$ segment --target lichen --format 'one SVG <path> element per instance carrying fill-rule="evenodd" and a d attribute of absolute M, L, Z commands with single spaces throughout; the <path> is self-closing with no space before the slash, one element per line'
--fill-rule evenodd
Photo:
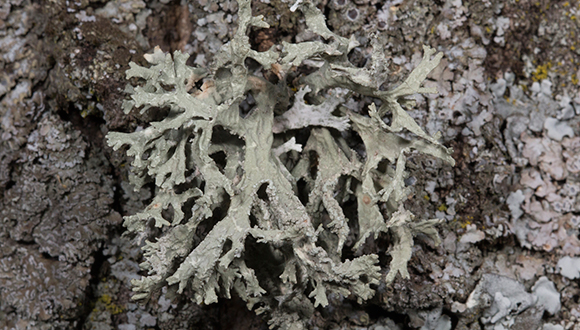
<path fill-rule="evenodd" d="M 250 0 L 239 0 L 238 28 L 232 40 L 223 46 L 209 69 L 185 65 L 189 56 L 178 51 L 171 56 L 158 49 L 144 57 L 152 65 L 148 68 L 131 63 L 126 77 L 140 80 L 139 86 L 128 85 L 126 89 L 131 98 L 122 104 L 126 114 L 137 107 L 142 113 L 160 108 L 167 116 L 143 129 L 132 133 L 111 132 L 107 136 L 108 144 L 115 149 L 128 145 L 127 154 L 133 157 L 130 179 L 137 190 L 150 183 L 156 187 L 156 195 L 142 212 L 125 217 L 125 226 L 143 245 L 145 261 L 140 265 L 148 274 L 133 282 L 136 300 L 145 299 L 167 284 L 171 293 L 188 294 L 199 304 L 216 302 L 219 297 L 230 298 L 233 291 L 259 314 L 268 313 L 271 327 L 303 328 L 316 307 L 328 305 L 331 293 L 364 301 L 372 298 L 381 275 L 376 253 L 362 254 L 366 239 L 390 232 L 392 240 L 389 252 L 392 259 L 385 281 L 390 282 L 398 275 L 408 278 L 407 263 L 411 256 L 414 236 L 422 232 L 438 243 L 437 219 L 414 221 L 415 216 L 402 205 L 409 193 L 405 183 L 407 154 L 420 151 L 454 165 L 451 151 L 438 143 L 439 135 L 429 136 L 403 109 L 414 104 L 406 98 L 417 93 L 434 93 L 436 89 L 420 87 L 426 77 L 438 64 L 442 56 L 426 45 L 422 61 L 402 84 L 388 91 L 380 89 L 388 72 L 384 64 L 385 52 L 374 42 L 370 62 L 363 69 L 349 63 L 348 54 L 359 43 L 353 38 L 344 38 L 330 31 L 321 12 L 310 1 L 299 1 L 292 7 L 301 11 L 310 32 L 318 37 L 298 43 L 283 42 L 262 52 L 252 49 L 247 34 L 250 30 L 270 27 L 261 16 L 251 16 Z M 374 98 L 367 111 L 351 111 L 340 104 L 355 94 Z M 310 74 L 300 77 L 301 85 L 294 96 L 289 85 L 299 66 L 309 66 Z M 346 135 L 359 137 L 362 143 L 355 149 L 347 143 Z M 343 255 L 344 249 L 354 249 L 357 256 L 347 260 Z M 356 216 L 347 217 L 345 209 L 354 208 Z M 356 243 L 349 240 L 351 234 L 357 236 Z M 297 140 L 306 141 L 303 147 Z"/>

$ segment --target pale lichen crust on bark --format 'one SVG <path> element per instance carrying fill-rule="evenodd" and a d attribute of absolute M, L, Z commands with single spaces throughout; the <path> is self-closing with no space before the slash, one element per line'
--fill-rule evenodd
<path fill-rule="evenodd" d="M 252 50 L 247 35 L 251 27 L 268 28 L 261 16 L 252 17 L 249 0 L 239 0 L 238 28 L 232 40 L 224 46 L 209 69 L 187 66 L 188 55 L 177 51 L 171 56 L 158 49 L 144 57 L 151 65 L 144 68 L 132 62 L 126 78 L 140 78 L 140 86 L 128 85 L 127 91 L 131 98 L 122 105 L 126 113 L 137 107 L 143 112 L 155 108 L 169 109 L 167 116 L 144 129 L 131 133 L 110 132 L 107 136 L 108 144 L 115 149 L 128 145 L 127 154 L 133 157 L 131 181 L 137 190 L 151 181 L 156 187 L 155 197 L 142 212 L 125 217 L 125 225 L 143 245 L 144 261 L 141 266 L 148 274 L 133 282 L 136 300 L 145 299 L 165 285 L 178 293 L 188 292 L 197 303 L 213 304 L 219 297 L 230 298 L 232 290 L 258 313 L 269 312 L 272 327 L 302 324 L 317 306 L 327 306 L 330 293 L 354 297 L 360 302 L 372 298 L 381 275 L 377 254 L 359 255 L 366 238 L 389 232 L 393 239 L 389 252 L 392 259 L 385 281 L 391 282 L 398 273 L 408 278 L 407 263 L 411 256 L 414 236 L 421 232 L 439 241 L 434 219 L 415 222 L 413 213 L 404 208 L 403 201 L 409 193 L 405 183 L 406 155 L 412 152 L 425 153 L 453 165 L 451 150 L 438 143 L 439 135 L 428 136 L 400 105 L 412 103 L 404 98 L 419 93 L 437 92 L 420 86 L 443 56 L 425 45 L 423 60 L 400 86 L 389 91 L 379 89 L 386 75 L 385 54 L 374 41 L 370 64 L 362 68 L 352 65 L 347 58 L 348 52 L 359 44 L 353 37 L 347 39 L 330 31 L 321 12 L 308 1 L 297 2 L 292 8 L 302 11 L 308 28 L 320 39 L 293 44 L 285 42 L 264 52 Z M 303 85 L 293 96 L 286 75 L 306 60 L 320 63 L 318 69 L 302 78 Z M 353 93 L 381 100 L 380 107 L 370 104 L 368 115 L 349 110 L 342 105 Z M 364 157 L 349 147 L 345 137 L 347 131 L 360 137 L 364 145 Z M 246 59 L 252 59 L 277 78 L 277 82 L 247 69 Z M 298 144 L 292 133 L 309 129 L 309 137 L 304 145 Z M 349 201 L 356 206 L 356 216 L 349 220 L 343 209 Z M 346 247 L 360 252 L 351 260 L 340 259 Z M 397 134 L 404 131 L 415 138 L 410 141 Z M 320 102 L 313 104 L 304 100 L 307 95 Z M 353 231 L 357 242 L 346 244 Z M 392 116 L 390 126 L 382 119 L 388 114 Z M 378 166 L 387 163 L 386 171 Z"/>

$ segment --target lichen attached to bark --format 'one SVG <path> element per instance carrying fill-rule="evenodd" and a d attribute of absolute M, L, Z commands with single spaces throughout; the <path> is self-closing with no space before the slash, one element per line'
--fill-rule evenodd
<path fill-rule="evenodd" d="M 377 254 L 360 254 L 367 237 L 389 232 L 393 239 L 390 253 L 392 260 L 386 280 L 391 282 L 398 273 L 406 277 L 414 236 L 421 232 L 439 240 L 434 226 L 439 220 L 413 221 L 414 215 L 402 206 L 408 193 L 404 183 L 406 154 L 416 151 L 431 155 L 452 164 L 451 151 L 438 143 L 438 135 L 428 136 L 402 108 L 413 103 L 404 98 L 419 93 L 432 93 L 436 90 L 422 88 L 421 83 L 438 64 L 442 55 L 425 46 L 423 61 L 400 86 L 389 91 L 379 90 L 387 69 L 381 64 L 386 55 L 377 46 L 373 48 L 372 63 L 360 69 L 348 61 L 348 52 L 359 44 L 354 38 L 347 39 L 330 31 L 321 12 L 310 1 L 298 1 L 292 8 L 302 12 L 309 30 L 319 37 L 295 44 L 284 42 L 261 53 L 252 49 L 247 35 L 250 29 L 268 28 L 262 16 L 252 17 L 249 0 L 239 0 L 238 28 L 233 39 L 223 47 L 209 70 L 185 65 L 189 56 L 178 51 L 171 56 L 158 49 L 144 58 L 152 65 L 148 68 L 132 63 L 126 78 L 139 78 L 139 85 L 126 88 L 132 98 L 124 103 L 125 113 L 139 107 L 143 112 L 158 108 L 167 110 L 166 117 L 139 131 L 129 133 L 111 132 L 107 137 L 109 145 L 116 149 L 128 144 L 128 155 L 133 156 L 131 180 L 137 189 L 148 183 L 156 185 L 156 196 L 143 211 L 125 218 L 125 226 L 142 241 L 145 260 L 140 266 L 149 274 L 134 282 L 135 299 L 145 299 L 165 284 L 178 293 L 188 292 L 197 303 L 214 303 L 219 297 L 230 298 L 232 290 L 258 313 L 268 313 L 273 327 L 301 327 L 316 307 L 329 305 L 328 295 L 333 293 L 363 301 L 372 297 L 381 274 Z M 351 111 L 340 104 L 355 94 L 371 97 L 380 105 L 370 104 L 368 114 Z M 289 84 L 298 66 L 310 66 L 310 74 L 301 77 L 302 85 L 294 96 Z M 365 150 L 355 151 L 348 145 L 347 134 L 360 136 Z M 346 261 L 342 254 L 347 247 L 358 250 L 358 256 Z M 351 220 L 344 212 L 346 205 L 356 205 L 356 215 Z M 304 146 L 297 143 L 299 134 L 310 134 Z M 354 244 L 347 243 L 350 234 L 358 238 Z M 259 64 L 259 70 L 248 69 Z"/>

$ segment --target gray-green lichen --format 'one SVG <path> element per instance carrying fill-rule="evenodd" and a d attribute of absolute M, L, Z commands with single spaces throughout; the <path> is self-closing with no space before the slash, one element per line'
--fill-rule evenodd
<path fill-rule="evenodd" d="M 452 164 L 451 151 L 438 143 L 439 135 L 431 136 L 425 133 L 402 107 L 413 105 L 406 97 L 419 93 L 432 93 L 436 90 L 421 87 L 421 83 L 438 64 L 442 55 L 425 46 L 423 60 L 400 86 L 388 91 L 379 90 L 387 75 L 384 52 L 374 43 L 370 64 L 360 69 L 348 61 L 348 53 L 359 44 L 354 38 L 347 39 L 330 31 L 321 12 L 309 1 L 298 1 L 292 8 L 302 11 L 309 30 L 320 38 L 294 44 L 285 42 L 262 53 L 252 49 L 247 35 L 251 27 L 268 28 L 261 16 L 252 17 L 249 0 L 239 0 L 238 28 L 232 40 L 221 48 L 209 70 L 185 65 L 189 56 L 177 51 L 171 56 L 158 49 L 144 57 L 151 65 L 148 69 L 132 63 L 126 78 L 139 78 L 141 85 L 126 87 L 131 97 L 123 106 L 126 113 L 137 107 L 143 112 L 155 107 L 168 110 L 166 117 L 144 129 L 131 133 L 112 132 L 107 135 L 108 144 L 116 149 L 128 144 L 128 155 L 133 157 L 131 180 L 137 190 L 151 181 L 157 186 L 155 197 L 143 211 L 125 218 L 125 226 L 143 243 L 145 261 L 141 265 L 148 275 L 134 281 L 134 299 L 144 299 L 163 286 L 179 293 L 188 292 L 197 303 L 214 303 L 219 297 L 230 298 L 232 290 L 259 314 L 269 313 L 271 327 L 301 328 L 318 305 L 328 306 L 330 293 L 355 297 L 359 302 L 372 298 L 381 275 L 377 254 L 361 254 L 366 238 L 388 232 L 393 239 L 389 252 L 392 259 L 386 279 L 390 283 L 398 273 L 408 278 L 407 263 L 411 256 L 414 236 L 422 232 L 437 241 L 436 219 L 415 222 L 413 214 L 402 205 L 409 193 L 405 185 L 406 154 L 416 151 L 434 156 Z M 379 106 L 370 104 L 367 115 L 349 110 L 340 105 L 355 93 L 376 99 Z M 298 66 L 310 65 L 315 71 L 301 78 L 303 84 L 294 96 L 288 85 Z M 347 134 L 360 136 L 365 150 L 357 152 L 347 144 Z M 288 137 L 305 127 L 310 135 L 304 146 Z M 350 261 L 343 258 L 343 249 L 358 251 Z M 355 204 L 356 215 L 348 218 L 344 209 Z M 262 70 L 248 69 L 252 59 Z M 356 242 L 349 243 L 349 236 L 357 237 Z"/>

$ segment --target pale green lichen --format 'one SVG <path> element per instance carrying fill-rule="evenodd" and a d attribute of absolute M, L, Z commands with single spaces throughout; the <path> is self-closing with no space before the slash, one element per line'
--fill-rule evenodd
<path fill-rule="evenodd" d="M 309 30 L 320 36 L 319 40 L 275 46 L 264 52 L 252 51 L 247 34 L 250 27 L 268 27 L 261 16 L 251 17 L 250 0 L 239 0 L 239 27 L 233 39 L 223 47 L 210 70 L 186 66 L 188 55 L 176 51 L 172 57 L 158 49 L 144 58 L 152 65 L 148 69 L 132 63 L 126 78 L 141 78 L 146 84 L 126 88 L 132 99 L 124 103 L 125 113 L 138 106 L 145 112 L 153 107 L 170 109 L 166 118 L 134 133 L 108 133 L 108 143 L 115 149 L 128 144 L 128 155 L 133 156 L 131 180 L 137 189 L 152 181 L 157 188 L 155 198 L 143 212 L 125 218 L 125 227 L 145 241 L 143 269 L 149 274 L 134 282 L 135 299 L 143 299 L 164 285 L 182 294 L 186 288 L 197 303 L 214 303 L 221 297 L 230 298 L 232 290 L 258 313 L 268 312 L 273 327 L 300 328 L 318 305 L 327 306 L 329 293 L 352 295 L 360 301 L 370 299 L 380 278 L 377 254 L 370 254 L 343 261 L 341 255 L 352 230 L 344 210 L 348 201 L 356 202 L 357 242 L 351 248 L 359 250 L 367 238 L 388 231 L 394 239 L 389 252 L 392 260 L 386 280 L 391 282 L 399 272 L 405 278 L 415 235 L 423 232 L 437 241 L 436 220 L 413 222 L 414 215 L 401 204 L 408 194 L 404 183 L 406 155 L 414 150 L 434 156 L 452 164 L 451 151 L 438 143 L 439 136 L 428 136 L 399 104 L 412 94 L 436 92 L 421 87 L 421 83 L 442 57 L 426 46 L 423 61 L 400 86 L 390 91 L 378 90 L 386 74 L 383 51 L 373 42 L 372 63 L 364 68 L 355 67 L 348 61 L 347 54 L 357 43 L 353 37 L 346 39 L 330 31 L 321 12 L 309 1 L 296 2 L 295 7 L 303 13 Z M 319 69 L 301 79 L 305 85 L 298 90 L 291 105 L 291 90 L 287 84 L 287 74 L 306 60 L 320 62 Z M 348 110 L 340 105 L 354 93 L 381 99 L 381 107 L 370 104 L 368 116 Z M 363 142 L 366 156 L 362 157 L 349 147 L 343 133 L 359 134 Z M 293 139 L 278 141 L 300 128 L 308 128 L 310 136 L 303 148 Z M 249 57 L 259 63 L 263 73 L 278 77 L 276 84 L 248 70 L 246 64 Z M 404 130 L 417 136 L 413 141 L 396 134 Z M 390 127 L 382 118 L 388 114 L 393 115 Z M 315 104 L 307 104 L 304 98 L 308 95 Z M 378 168 L 384 161 L 388 163 L 386 170 Z M 284 161 L 290 154 L 298 161 Z M 152 223 L 161 230 L 153 231 L 148 223 Z"/>

